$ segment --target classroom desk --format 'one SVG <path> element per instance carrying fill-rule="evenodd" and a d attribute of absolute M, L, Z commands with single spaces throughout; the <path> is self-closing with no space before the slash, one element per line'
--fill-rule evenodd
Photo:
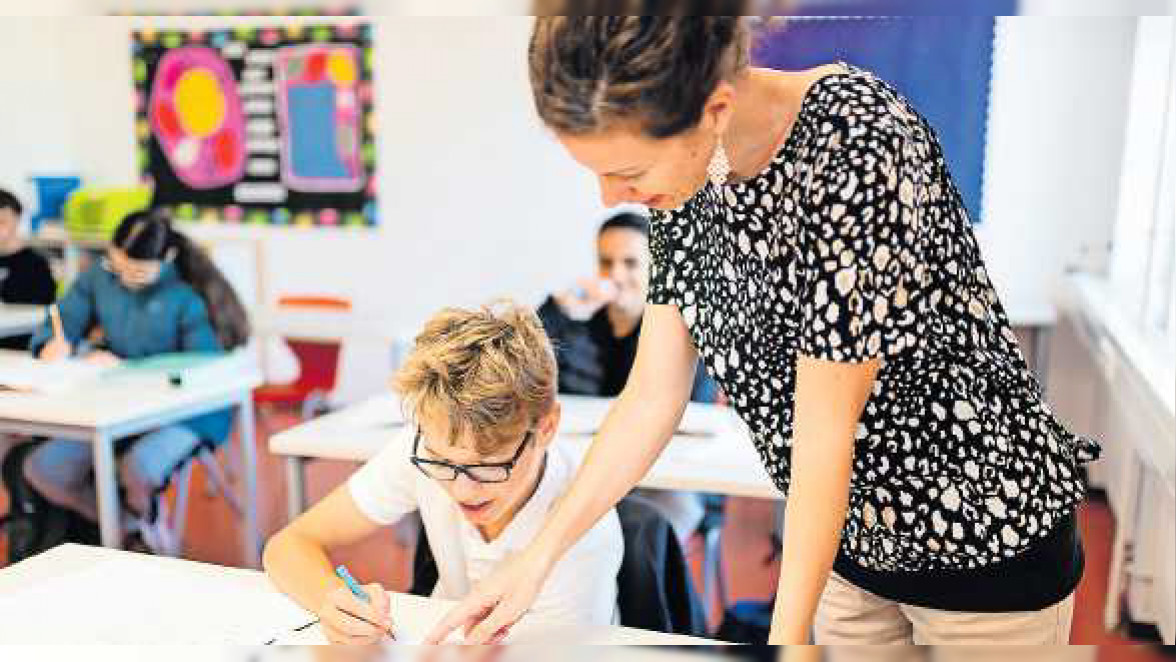
<path fill-rule="evenodd" d="M 783 497 L 770 480 L 745 429 L 731 410 L 711 405 L 691 403 L 683 419 L 683 431 L 694 433 L 704 428 L 712 431 L 713 435 L 679 434 L 675 436 L 649 472 L 641 480 L 637 486 L 653 489 L 695 491 L 737 496 L 779 499 Z M 288 514 L 292 520 L 306 507 L 304 464 L 310 459 L 331 459 L 364 462 L 384 448 L 402 429 L 400 400 L 389 392 L 271 436 L 269 444 L 270 452 L 287 457 Z M 561 395 L 562 415 L 558 443 L 569 445 L 582 455 L 591 444 L 591 433 L 602 420 L 610 403 L 609 399 Z"/>
<path fill-rule="evenodd" d="M 46 312 L 45 306 L 6 304 L 0 304 L 0 338 L 23 335 L 32 333 L 35 329 L 45 318 Z"/>
<path fill-rule="evenodd" d="M 256 568 L 259 564 L 260 541 L 257 518 L 257 484 L 254 416 L 252 390 L 262 382 L 257 369 L 250 369 L 224 381 L 175 387 L 167 385 L 163 374 L 136 375 L 123 378 L 101 379 L 93 384 L 83 384 L 64 392 L 36 393 L 0 392 L 0 432 L 57 439 L 62 438 L 92 443 L 102 543 L 109 548 L 121 545 L 117 475 L 113 447 L 116 440 L 227 407 L 236 407 L 242 460 L 243 549 L 245 562 Z"/>
<path fill-rule="evenodd" d="M 60 601 L 73 605 L 77 602 L 96 620 L 86 623 L 86 631 L 102 632 L 103 640 L 89 643 L 108 643 L 116 637 L 142 636 L 142 642 L 119 641 L 123 643 L 162 644 L 233 644 L 268 627 L 273 615 L 254 613 L 259 606 L 271 605 L 275 610 L 290 612 L 289 619 L 307 623 L 314 618 L 278 594 L 262 572 L 72 544 L 68 543 L 0 571 L 0 628 L 16 616 L 4 613 L 3 598 L 17 597 L 22 590 L 34 590 L 43 582 L 81 576 L 97 567 L 109 573 L 104 580 L 125 587 L 118 597 L 60 594 Z M 716 645 L 716 641 L 613 626 L 600 626 L 552 629 L 523 618 L 512 635 L 513 643 L 605 644 L 616 645 Z M 226 595 L 212 598 L 224 608 L 216 613 L 217 621 L 236 620 L 240 624 L 230 633 L 201 630 L 198 613 L 193 615 L 183 642 L 160 641 L 178 615 L 167 609 L 148 609 L 160 595 L 174 594 L 177 601 L 209 600 L 209 595 L 191 595 L 192 587 L 203 585 Z M 454 603 L 392 592 L 392 614 L 398 630 L 407 639 L 420 639 Z M 20 613 L 20 619 L 41 621 L 65 632 L 65 638 L 82 636 L 61 621 L 53 606 L 33 605 L 27 609 L 45 609 L 44 615 Z M 299 643 L 326 643 L 314 627 L 291 641 Z M 50 641 L 16 641 L 21 633 L 9 633 L 6 643 L 55 643 Z M 177 605 L 177 610 L 198 611 L 197 605 Z M 145 587 L 139 577 L 154 579 L 154 584 Z M 104 608 L 117 598 L 117 608 Z"/>

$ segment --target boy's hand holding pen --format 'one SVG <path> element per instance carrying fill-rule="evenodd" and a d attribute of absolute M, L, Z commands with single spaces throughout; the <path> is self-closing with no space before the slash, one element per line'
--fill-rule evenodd
<path fill-rule="evenodd" d="M 386 636 L 396 640 L 389 612 L 390 602 L 387 592 L 378 584 L 359 585 L 344 566 L 337 566 L 336 573 L 347 585 L 329 593 L 323 606 L 319 611 L 323 632 L 331 643 L 352 644 L 369 644 L 378 642 Z"/>

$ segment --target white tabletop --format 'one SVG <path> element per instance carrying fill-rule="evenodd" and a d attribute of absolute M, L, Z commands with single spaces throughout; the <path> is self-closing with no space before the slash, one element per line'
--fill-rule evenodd
<path fill-rule="evenodd" d="M 732 410 L 721 407 L 691 403 L 686 410 L 680 430 L 645 477 L 639 482 L 639 486 L 654 489 L 697 491 L 728 495 L 778 499 L 783 497 L 770 480 L 747 432 Z M 270 437 L 269 447 L 273 454 L 297 457 L 365 461 L 374 456 L 402 430 L 403 418 L 399 399 L 391 393 L 374 397 L 334 413 L 294 427 Z M 566 444 L 582 454 L 586 452 L 591 442 L 591 433 L 601 421 L 611 401 L 607 399 L 560 395 L 563 412 L 558 443 Z"/>
<path fill-rule="evenodd" d="M 282 613 L 288 623 L 313 619 L 275 591 L 262 572 L 71 544 L 64 545 L 0 571 L 0 624 L 44 619 L 46 626 L 40 630 L 56 630 L 71 643 L 85 643 L 86 638 L 98 638 L 90 643 L 240 643 L 240 638 L 267 631 L 275 615 L 254 613 L 259 605 Z M 712 645 L 714 641 L 619 627 L 556 628 L 523 619 L 512 635 L 514 643 Z M 407 642 L 421 638 L 454 603 L 392 593 L 392 614 L 398 631 Z M 90 616 L 87 623 L 62 622 L 60 614 L 37 590 L 65 578 L 66 587 L 58 599 L 71 606 L 65 613 L 80 605 Z M 103 580 L 122 587 L 117 595 L 93 595 L 81 593 L 81 585 L 89 585 Z M 224 611 L 201 622 L 200 612 L 188 604 L 203 600 L 220 604 Z M 182 632 L 183 641 L 161 641 L 161 633 L 172 632 L 181 613 L 186 620 Z M 22 632 L 5 632 L 5 643 L 64 643 L 59 641 L 21 640 Z M 161 596 L 175 595 L 175 611 L 155 605 Z M 321 636 L 313 633 L 288 640 L 304 643 L 321 642 Z M 217 632 L 216 622 L 238 621 L 231 631 Z M 192 595 L 192 587 L 202 585 L 219 595 Z M 68 594 L 70 580 L 79 582 L 79 594 Z M 95 569 L 108 576 L 95 579 Z M 20 605 L 20 613 L 4 613 Z M 147 577 L 155 582 L 150 587 L 143 584 Z"/>
<path fill-rule="evenodd" d="M 43 306 L 7 304 L 0 303 L 0 337 L 6 337 L 31 333 L 45 318 L 47 309 Z"/>
<path fill-rule="evenodd" d="M 210 401 L 238 397 L 242 392 L 253 389 L 261 383 L 260 374 L 255 367 L 243 367 L 241 372 L 223 380 L 180 386 L 170 386 L 164 374 L 140 374 L 101 378 L 64 391 L 47 393 L 0 392 L 0 422 L 13 421 L 87 429 L 96 429 L 133 425 L 138 421 L 163 416 L 170 418 L 182 416 L 186 410 L 200 408 Z"/>

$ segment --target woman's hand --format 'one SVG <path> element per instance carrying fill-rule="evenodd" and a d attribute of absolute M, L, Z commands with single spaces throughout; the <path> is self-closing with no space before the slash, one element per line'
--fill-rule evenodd
<path fill-rule="evenodd" d="M 40 360 L 52 362 L 68 359 L 73 354 L 73 347 L 68 341 L 61 337 L 57 336 L 50 339 L 42 348 L 38 356 Z"/>
<path fill-rule="evenodd" d="M 521 554 L 502 566 L 480 583 L 428 634 L 423 643 L 436 644 L 443 642 L 450 633 L 459 628 L 463 629 L 466 644 L 496 644 L 508 634 L 511 627 L 530 609 L 549 574 L 553 563 L 545 552 L 534 544 Z"/>
<path fill-rule="evenodd" d="M 332 644 L 362 645 L 376 643 L 392 632 L 392 622 L 389 614 L 390 600 L 385 590 L 379 584 L 369 584 L 363 587 L 372 602 L 365 602 L 357 598 L 344 586 L 328 593 L 323 604 L 317 611 L 324 634 Z"/>

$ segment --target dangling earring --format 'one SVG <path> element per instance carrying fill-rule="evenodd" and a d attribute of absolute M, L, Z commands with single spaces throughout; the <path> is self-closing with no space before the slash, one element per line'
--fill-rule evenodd
<path fill-rule="evenodd" d="M 724 186 L 728 181 L 731 171 L 730 163 L 720 136 L 718 140 L 710 161 L 707 167 L 708 178 L 716 188 Z"/>

